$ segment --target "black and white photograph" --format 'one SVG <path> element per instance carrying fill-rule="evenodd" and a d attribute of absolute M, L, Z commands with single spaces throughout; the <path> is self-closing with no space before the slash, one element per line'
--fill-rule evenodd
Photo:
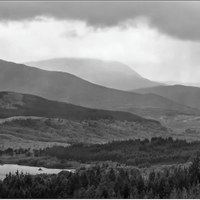
<path fill-rule="evenodd" d="M 43 1 L 0 1 L 0 199 L 200 199 L 200 1 Z"/>

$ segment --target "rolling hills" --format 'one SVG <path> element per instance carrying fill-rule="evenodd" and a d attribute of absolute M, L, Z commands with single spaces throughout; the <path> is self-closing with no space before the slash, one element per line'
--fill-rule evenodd
<path fill-rule="evenodd" d="M 132 91 L 144 94 L 148 94 L 151 93 L 159 95 L 177 102 L 184 105 L 200 109 L 200 88 L 198 87 L 187 86 L 179 85 L 174 85 L 170 86 L 160 86 L 156 87 L 146 88 L 135 90 Z"/>
<path fill-rule="evenodd" d="M 137 73 L 128 66 L 120 62 L 114 61 L 106 61 L 95 59 L 68 58 L 57 58 L 54 59 L 39 61 L 24 63 L 27 65 L 40 68 L 41 69 L 55 71 L 63 71 L 72 74 L 90 82 L 110 88 L 122 90 L 129 90 L 139 88 L 150 87 L 158 85 L 163 85 L 163 83 L 154 82 L 144 78 Z"/>
<path fill-rule="evenodd" d="M 199 113 L 199 111 L 195 109 L 182 105 L 171 100 L 165 98 L 161 96 L 153 94 L 140 94 L 132 92 L 128 92 L 112 89 L 97 85 L 93 84 L 68 73 L 60 72 L 54 72 L 42 70 L 37 68 L 31 67 L 21 64 L 0 60 L 0 91 L 10 91 L 22 93 L 26 93 L 35 95 L 52 100 L 65 102 L 90 108 L 95 108 L 109 110 L 114 110 L 129 111 L 133 113 L 137 110 L 137 114 L 140 114 L 140 109 L 142 112 L 147 109 L 151 109 L 149 115 L 154 114 L 153 112 L 162 111 L 171 111 L 177 113 Z"/>
<path fill-rule="evenodd" d="M 150 138 L 156 135 L 164 137 L 171 133 L 167 128 L 163 126 L 157 121 L 143 118 L 133 114 L 125 112 L 91 109 L 78 106 L 61 102 L 51 101 L 34 95 L 11 92 L 0 92 L 0 146 L 8 144 L 8 143 L 12 145 L 17 144 L 17 146 L 22 145 L 29 145 L 31 146 L 37 144 L 49 143 L 57 142 L 66 144 L 79 142 L 90 143 L 103 143 L 115 140 L 124 140 L 138 138 Z"/>

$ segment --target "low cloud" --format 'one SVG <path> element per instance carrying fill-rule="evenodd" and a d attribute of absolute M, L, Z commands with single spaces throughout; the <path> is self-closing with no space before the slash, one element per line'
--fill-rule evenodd
<path fill-rule="evenodd" d="M 24 62 L 28 61 L 49 59 L 59 57 L 97 58 L 98 59 L 119 61 L 128 65 L 134 70 L 143 76 L 150 79 L 159 81 L 170 80 L 174 80 L 188 82 L 195 82 L 199 81 L 199 67 L 200 61 L 199 57 L 200 47 L 200 43 L 175 39 L 165 35 L 160 34 L 157 29 L 153 29 L 146 25 L 144 20 L 135 20 L 132 27 L 129 22 L 125 28 L 115 26 L 111 27 L 94 29 L 90 27 L 84 22 L 80 21 L 47 19 L 43 18 L 42 20 L 37 20 L 26 22 L 19 21 L 15 22 L 10 22 L 6 24 L 0 22 L 0 58 L 6 60 L 17 62 Z"/>
<path fill-rule="evenodd" d="M 184 40 L 200 40 L 200 27 L 199 23 L 200 19 L 200 2 L 0 2 L 0 20 L 4 21 L 33 20 L 39 16 L 56 18 L 58 20 L 74 20 L 85 21 L 89 25 L 95 27 L 108 27 L 117 26 L 121 23 L 126 21 L 135 19 L 139 17 L 144 17 L 148 18 L 149 23 L 152 27 L 156 28 L 161 32 L 170 35 L 170 36 Z"/>

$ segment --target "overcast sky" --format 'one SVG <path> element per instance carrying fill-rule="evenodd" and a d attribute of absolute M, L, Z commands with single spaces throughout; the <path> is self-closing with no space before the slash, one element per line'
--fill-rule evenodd
<path fill-rule="evenodd" d="M 0 58 L 6 60 L 17 62 L 22 62 L 60 57 L 75 57 L 94 58 L 120 61 L 128 65 L 143 76 L 152 80 L 161 81 L 199 82 L 200 72 L 200 2 L 0 2 Z"/>

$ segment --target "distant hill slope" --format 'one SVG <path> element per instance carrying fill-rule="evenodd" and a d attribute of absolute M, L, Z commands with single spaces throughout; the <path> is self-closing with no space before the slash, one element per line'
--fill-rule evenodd
<path fill-rule="evenodd" d="M 116 111 L 112 111 L 93 109 L 86 108 L 79 106 L 74 105 L 61 102 L 52 101 L 33 95 L 16 93 L 12 92 L 0 92 L 0 118 L 6 118 L 16 116 L 33 116 L 51 118 L 60 118 L 72 120 L 92 120 L 105 119 L 123 121 L 148 122 L 147 121 L 151 122 L 160 123 L 152 120 L 148 120 L 133 114 L 125 112 Z"/>
<path fill-rule="evenodd" d="M 171 86 L 159 86 L 157 87 L 145 88 L 137 90 L 133 90 L 133 92 L 136 92 L 144 94 L 152 93 L 155 94 L 160 95 L 167 98 L 182 104 L 196 108 L 200 109 L 200 88 L 198 87 L 187 86 L 179 85 L 175 85 Z"/>
<path fill-rule="evenodd" d="M 57 58 L 48 60 L 31 62 L 25 63 L 27 65 L 40 68 L 45 70 L 58 71 L 63 71 L 77 76 L 92 83 L 100 85 L 111 88 L 122 90 L 129 90 L 139 88 L 149 87 L 159 85 L 165 85 L 162 83 L 154 82 L 144 78 L 137 73 L 128 66 L 122 63 L 115 61 L 106 61 L 95 59 L 68 58 Z"/>
<path fill-rule="evenodd" d="M 145 109 L 150 108 L 151 110 L 156 109 L 172 110 L 183 112 L 191 113 L 196 112 L 196 110 L 177 103 L 173 101 L 157 95 L 153 94 L 145 94 L 145 95 L 132 92 L 128 92 L 112 89 L 107 88 L 97 85 L 93 84 L 68 73 L 60 72 L 53 72 L 42 70 L 37 68 L 31 67 L 22 64 L 18 64 L 11 62 L 7 62 L 0 59 L 0 91 L 12 91 L 22 93 L 26 93 L 36 95 L 52 100 L 61 101 L 74 104 L 86 107 L 110 110 L 116 110 L 129 111 L 131 108 L 133 113 L 135 108 Z"/>
<path fill-rule="evenodd" d="M 166 81 L 164 82 L 160 82 L 166 85 L 180 85 L 187 86 L 200 87 L 200 83 L 196 82 L 196 83 L 189 82 L 183 83 L 184 82 L 170 81 Z"/>

